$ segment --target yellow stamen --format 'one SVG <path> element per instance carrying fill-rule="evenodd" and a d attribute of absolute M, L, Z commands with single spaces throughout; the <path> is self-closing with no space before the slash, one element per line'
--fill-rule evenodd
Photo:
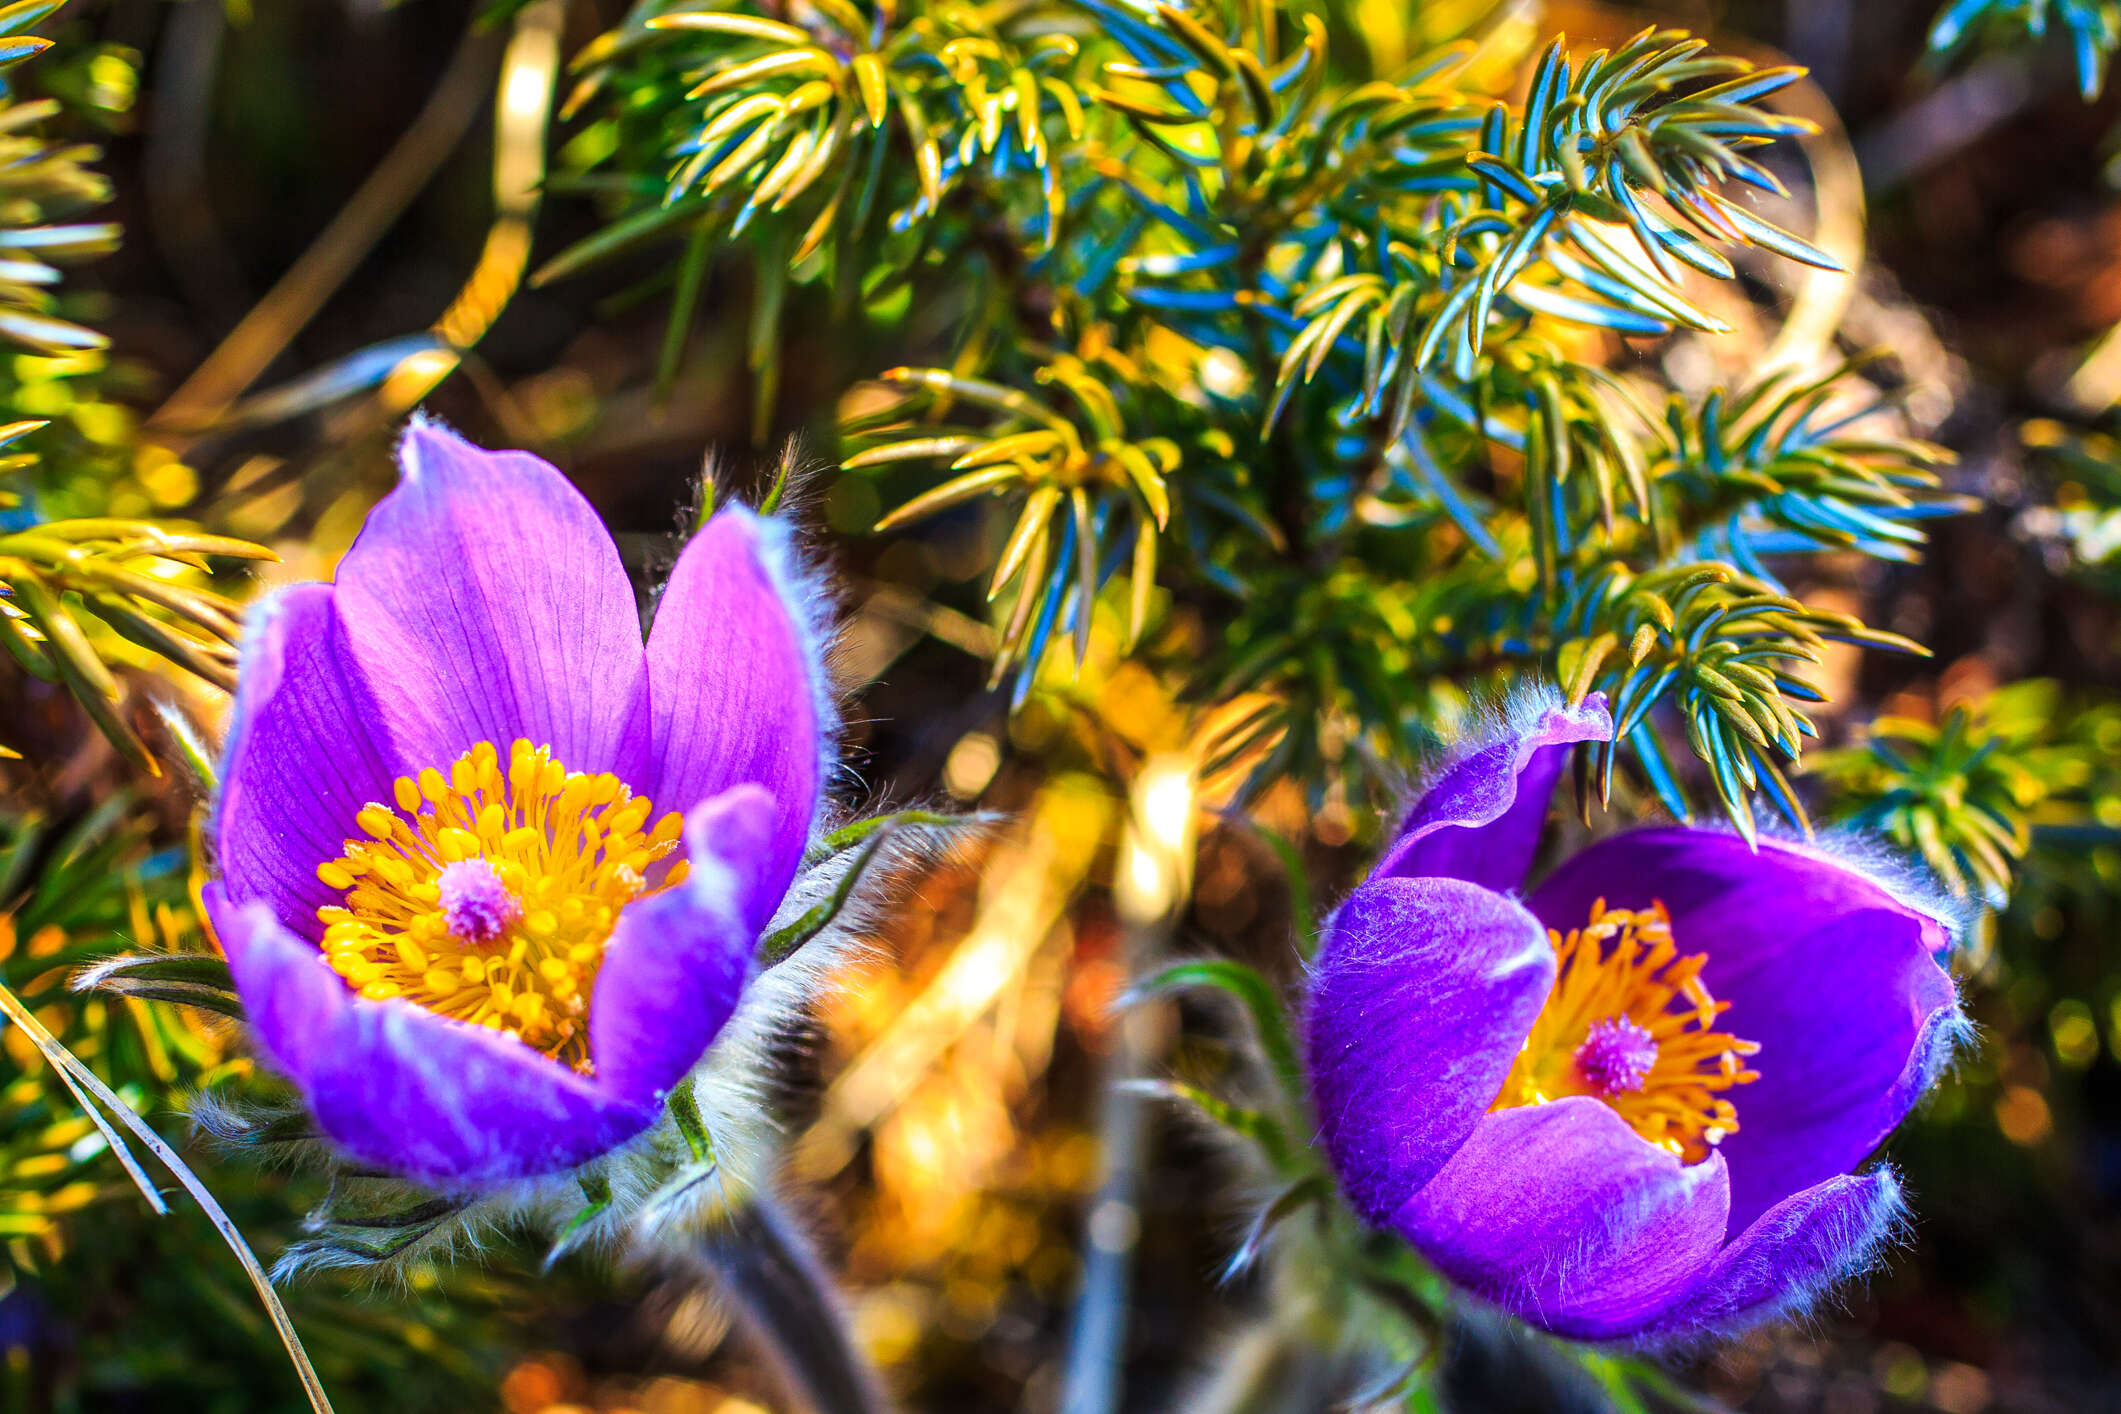
<path fill-rule="evenodd" d="M 1583 929 L 1548 933 L 1559 963 L 1555 984 L 1491 1110 L 1538 1104 L 1571 1095 L 1591 1095 L 1612 1107 L 1639 1135 L 1693 1163 L 1706 1158 L 1716 1144 L 1738 1128 L 1737 1109 L 1722 1093 L 1760 1078 L 1743 1060 L 1759 1052 L 1758 1044 L 1710 1027 L 1731 1004 L 1714 1000 L 1699 977 L 1708 955 L 1679 956 L 1665 908 L 1659 901 L 1642 910 L 1609 910 L 1601 898 Z"/>
<path fill-rule="evenodd" d="M 341 857 L 317 866 L 318 878 L 344 895 L 344 904 L 319 908 L 324 956 L 352 989 L 374 999 L 400 997 L 452 1018 L 504 1032 L 586 1074 L 592 1071 L 586 1021 L 594 980 L 621 909 L 682 882 L 687 863 L 658 866 L 677 849 L 682 820 L 673 812 L 652 823 L 653 806 L 612 776 L 570 772 L 544 747 L 517 739 L 504 762 L 496 745 L 483 741 L 444 770 L 432 767 L 393 782 L 393 804 L 370 803 L 354 821 L 364 837 L 347 839 Z"/>

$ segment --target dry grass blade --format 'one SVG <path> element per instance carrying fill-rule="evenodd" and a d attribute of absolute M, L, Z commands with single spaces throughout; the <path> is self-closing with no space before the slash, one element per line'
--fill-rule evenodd
<path fill-rule="evenodd" d="M 11 990 L 0 984 L 0 1009 L 26 1034 L 85 1107 L 159 1214 L 168 1210 L 97 1105 L 122 1122 L 153 1153 L 202 1208 L 244 1269 L 291 1359 L 314 1414 L 333 1414 L 332 1406 L 285 1309 L 252 1250 L 206 1186 L 167 1143 L 39 1022 Z"/>
<path fill-rule="evenodd" d="M 111 1151 L 157 1216 L 167 1216 L 169 1209 L 165 1200 L 121 1134 L 109 1121 L 66 1067 L 55 1065 L 54 1070 L 84 1112 L 103 1135 Z"/>

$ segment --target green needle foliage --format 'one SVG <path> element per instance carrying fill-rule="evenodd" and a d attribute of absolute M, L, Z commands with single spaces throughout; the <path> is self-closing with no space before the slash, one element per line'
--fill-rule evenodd
<path fill-rule="evenodd" d="M 1685 814 L 1690 787 L 1669 756 L 1685 741 L 1720 807 L 1750 830 L 1756 792 L 1802 824 L 1785 772 L 1812 731 L 1802 670 L 1826 639 L 1914 647 L 1791 597 L 1770 565 L 1823 550 L 1908 559 L 1928 517 L 1958 508 L 1936 490 L 1937 449 L 1874 432 L 1879 394 L 1855 365 L 1816 379 L 1781 373 L 1691 402 L 1608 364 L 1617 337 L 1720 332 L 1697 283 L 1735 275 L 1734 252 L 1831 268 L 1832 258 L 1754 211 L 1745 194 L 1787 195 L 1762 150 L 1810 126 L 1762 105 L 1798 71 L 1757 68 L 1677 31 L 1648 30 L 1615 49 L 1575 55 L 1559 40 L 1539 55 L 1521 106 L 1482 89 L 1472 42 L 1445 44 L 1396 75 L 1369 74 L 1318 15 L 1258 0 L 1193 6 L 1051 0 L 1001 7 L 831 2 L 791 9 L 644 4 L 580 55 L 564 182 L 607 203 L 611 223 L 546 267 L 553 279 L 660 236 L 680 241 L 664 377 L 674 376 L 708 261 L 740 244 L 754 264 L 752 362 L 768 400 L 789 290 L 815 287 L 839 319 L 928 355 L 927 366 L 880 368 L 843 423 L 847 470 L 888 480 L 885 532 L 996 499 L 1014 516 L 989 575 L 996 680 L 1026 681 L 1058 639 L 1085 653 L 1100 599 L 1111 598 L 1129 646 L 1156 653 L 1158 615 L 1178 606 L 1215 630 L 1194 687 L 1207 700 L 1260 696 L 1220 754 L 1251 762 L 1255 789 L 1284 777 L 1359 800 L 1411 760 L 1449 693 L 1540 674 L 1609 693 L 1624 725 L 1622 744 L 1595 762 L 1601 790 L 1620 761 Z"/>
<path fill-rule="evenodd" d="M 146 825 L 129 817 L 134 803 L 121 797 L 89 816 L 60 828 L 33 818 L 0 818 L 0 982 L 44 1014 L 57 1035 L 140 1113 L 169 1112 L 186 1086 L 220 1061 L 220 1044 L 187 1014 L 99 999 L 72 999 L 67 984 L 73 969 L 133 939 L 154 940 L 164 949 L 198 946 L 181 857 L 149 855 Z M 11 1063 L 6 1123 L 0 1126 L 0 1148 L 7 1155 L 0 1185 L 0 1232 L 9 1266 L 17 1276 L 41 1273 L 68 1249 L 68 1215 L 105 1200 L 139 1202 L 139 1194 L 112 1162 L 97 1127 L 45 1068 L 19 1069 Z"/>
<path fill-rule="evenodd" d="M 1881 717 L 1869 725 L 1860 744 L 1821 754 L 1814 766 L 1833 788 L 1835 813 L 1853 826 L 1877 833 L 1921 856 L 1952 891 L 1990 908 L 2002 908 L 2040 830 L 2057 838 L 2110 838 L 2121 822 L 2121 710 L 2109 701 L 2070 705 L 2053 681 L 2029 680 L 1998 689 L 1973 703 L 1954 706 L 1939 723 Z"/>
<path fill-rule="evenodd" d="M 1828 812 L 1838 821 L 1881 835 L 1922 858 L 1951 891 L 1994 911 L 2005 907 L 2044 839 L 2049 862 L 2109 843 L 2121 820 L 2121 716 L 2108 695 L 2071 695 L 2057 682 L 2038 679 L 2009 684 L 1952 707 L 1936 722 L 1881 716 L 1859 729 L 1855 743 L 1818 755 L 1810 765 L 1826 787 Z M 2111 600 L 2121 586 L 2115 567 L 2121 544 L 2121 446 L 2107 429 L 2036 419 L 2017 429 L 2046 495 L 2019 510 L 2014 524 L 2021 537 L 2037 546 L 2050 569 Z"/>
<path fill-rule="evenodd" d="M 2121 4 L 2111 0 L 1952 0 L 1938 13 L 1928 36 L 1929 48 L 1937 57 L 1953 57 L 1974 48 L 2041 42 L 2052 32 L 2067 42 L 2082 98 L 2088 103 L 2099 96 L 2112 55 L 2121 45 Z"/>
<path fill-rule="evenodd" d="M 239 610 L 208 582 L 213 558 L 272 559 L 271 553 L 248 542 L 109 515 L 105 493 L 129 440 L 131 420 L 92 391 L 107 340 L 70 316 L 59 290 L 62 264 L 106 253 L 117 245 L 118 227 L 77 218 L 110 199 L 109 183 L 89 165 L 101 155 L 96 147 L 47 134 L 63 111 L 57 99 L 22 100 L 4 86 L 7 72 L 51 43 L 22 33 L 60 7 L 51 0 L 23 0 L 0 9 L 0 339 L 24 353 L 0 379 L 0 612 L 0 643 L 19 667 L 36 678 L 64 685 L 120 754 L 144 771 L 158 768 L 120 709 L 122 689 L 113 669 L 129 646 L 224 688 L 233 688 Z M 38 488 L 47 483 L 86 513 L 46 518 Z M 40 454 L 48 443 L 60 456 L 54 467 Z M 66 413 L 71 428 L 53 428 L 54 413 Z"/>
<path fill-rule="evenodd" d="M 208 586 L 185 582 L 184 572 L 206 573 L 209 555 L 247 559 L 272 558 L 270 552 L 242 540 L 164 529 L 153 522 L 98 517 L 44 522 L 0 536 L 0 638 L 19 666 L 37 678 L 64 684 L 115 747 L 143 770 L 157 770 L 146 748 L 116 708 L 123 692 L 108 663 L 107 635 L 92 636 L 81 617 L 89 614 L 114 634 L 224 689 L 233 690 L 240 609 Z M 39 423 L 0 428 L 0 440 L 35 428 Z"/>
<path fill-rule="evenodd" d="M 61 280 L 59 265 L 106 253 L 116 245 L 118 227 L 69 219 L 110 200 L 109 182 L 89 165 L 101 155 L 95 146 L 53 139 L 42 132 L 45 123 L 61 114 L 61 103 L 52 99 L 22 101 L 7 86 L 12 69 L 49 48 L 51 41 L 25 33 L 60 9 L 64 0 L 19 0 L 0 8 L 0 253 L 0 337 L 18 346 L 53 355 L 104 348 L 108 340 L 96 331 L 61 315 L 53 289 Z"/>

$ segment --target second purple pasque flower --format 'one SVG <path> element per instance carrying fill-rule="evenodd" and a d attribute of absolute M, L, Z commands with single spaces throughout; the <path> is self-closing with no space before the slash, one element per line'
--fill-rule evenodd
<path fill-rule="evenodd" d="M 1521 897 L 1557 778 L 1574 743 L 1608 740 L 1613 724 L 1597 697 L 1575 709 L 1545 701 L 1446 764 L 1419 797 L 1385 859 L 1329 921 L 1309 996 L 1307 1053 L 1322 1142 L 1354 1209 L 1402 1237 L 1459 1285 L 1543 1328 L 1577 1338 L 1657 1344 L 1729 1331 L 1790 1312 L 1868 1264 L 1901 1220 L 1901 1187 L 1888 1166 L 1862 1168 L 1936 1076 L 1966 1029 L 1952 980 L 1938 960 L 1951 941 L 1936 911 L 1823 848 L 1691 827 L 1640 829 L 1603 840 L 1573 855 Z"/>

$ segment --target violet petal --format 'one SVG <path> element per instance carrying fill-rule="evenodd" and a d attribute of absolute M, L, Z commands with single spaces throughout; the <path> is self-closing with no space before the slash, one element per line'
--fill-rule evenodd
<path fill-rule="evenodd" d="M 646 680 L 638 610 L 614 542 L 594 510 L 558 470 L 529 453 L 481 451 L 433 422 L 414 420 L 400 443 L 401 484 L 375 507 L 337 572 L 337 600 L 353 652 L 374 688 L 387 733 L 411 762 L 442 768 L 483 740 L 503 752 L 519 737 L 550 748 L 568 770 L 639 779 L 638 702 Z"/>
<path fill-rule="evenodd" d="M 1595 693 L 1574 709 L 1554 700 L 1442 767 L 1416 800 L 1395 841 L 1370 877 L 1453 877 L 1505 892 L 1519 890 L 1535 853 L 1554 788 L 1574 743 L 1610 740 L 1613 726 L 1602 695 Z"/>
<path fill-rule="evenodd" d="M 219 874 L 234 902 L 264 899 L 282 925 L 303 938 L 320 937 L 317 908 L 343 902 L 342 894 L 319 881 L 316 866 L 339 856 L 363 804 L 390 798 L 390 782 L 399 767 L 382 735 L 374 697 L 352 660 L 329 585 L 308 582 L 279 590 L 253 610 L 244 640 L 238 692 L 221 767 L 221 788 L 213 823 Z"/>
<path fill-rule="evenodd" d="M 1327 927 L 1310 993 L 1307 1038 L 1313 1095 L 1324 1142 L 1355 1208 L 1382 1223 L 1444 1166 L 1492 1104 L 1555 979 L 1555 955 L 1544 930 L 1525 908 L 1503 895 L 1455 878 L 1376 879 L 1352 894 Z"/>
<path fill-rule="evenodd" d="M 737 784 L 762 785 L 773 804 L 771 839 L 760 878 L 776 904 L 801 862 L 820 797 L 824 740 L 822 669 L 799 605 L 790 604 L 792 574 L 776 561 L 786 553 L 781 527 L 734 506 L 718 512 L 682 551 L 655 615 L 648 642 L 648 708 L 653 755 L 645 786 L 659 809 L 690 810 Z"/>
<path fill-rule="evenodd" d="M 1501 1110 L 1488 1115 L 1433 1181 L 1402 1208 L 1392 1225 L 1445 1274 L 1484 1298 L 1551 1332 L 1581 1339 L 1627 1339 L 1646 1329 L 1694 1287 L 1722 1244 L 1729 1204 L 1728 1174 L 1720 1153 L 1692 1166 L 1636 1134 L 1612 1108 L 1588 1096 L 1571 1096 L 1545 1104 Z"/>
<path fill-rule="evenodd" d="M 733 1013 L 745 985 L 758 933 L 780 899 L 762 886 L 762 876 L 771 866 L 773 803 L 763 788 L 745 783 L 700 804 L 687 818 L 685 837 L 691 871 L 679 886 L 628 908 L 619 919 L 596 983 L 590 1012 L 590 1041 L 600 1086 L 639 1104 L 657 1104 L 699 1059 Z"/>
<path fill-rule="evenodd" d="M 207 906 L 249 1012 L 249 1022 L 268 1058 L 300 1088 L 321 1131 L 337 1149 L 354 1159 L 451 1191 L 567 1169 L 604 1153 L 638 1134 L 657 1118 L 657 1108 L 618 1100 L 593 1082 L 510 1037 L 447 1019 L 401 1000 L 373 1001 L 357 996 L 327 967 L 316 947 L 285 931 L 262 901 L 236 906 L 218 889 L 208 889 Z"/>
<path fill-rule="evenodd" d="M 1732 1335 L 1759 1324 L 1803 1313 L 1841 1283 L 1867 1269 L 1903 1223 L 1901 1185 L 1891 1170 L 1880 1168 L 1866 1174 L 1838 1176 L 1789 1197 L 1759 1216 L 1715 1258 L 1697 1289 L 1664 1317 L 1647 1336 L 1661 1343 Z"/>

